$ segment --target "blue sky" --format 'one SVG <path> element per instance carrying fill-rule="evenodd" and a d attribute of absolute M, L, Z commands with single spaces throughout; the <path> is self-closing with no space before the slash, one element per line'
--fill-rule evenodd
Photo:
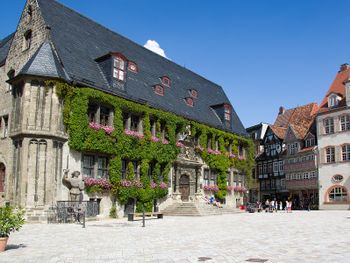
<path fill-rule="evenodd" d="M 287 1 L 273 0 L 260 1 L 256 0 L 247 1 L 178 0 L 169 1 L 153 0 L 101 0 L 97 1 L 59 0 L 64 4 L 142 45 L 149 39 L 157 41 L 168 57 L 173 61 L 188 68 L 223 87 L 240 118 L 246 127 L 262 122 L 273 123 L 280 105 L 289 108 L 308 103 L 321 101 L 342 63 L 350 62 L 350 34 L 348 34 L 350 1 L 302 0 Z M 21 12 L 24 5 L 24 0 L 2 0 L 0 38 L 4 37 L 15 30 Z"/>

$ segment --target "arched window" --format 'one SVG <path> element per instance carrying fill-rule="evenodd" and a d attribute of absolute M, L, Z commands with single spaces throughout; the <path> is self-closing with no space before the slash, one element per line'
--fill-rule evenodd
<path fill-rule="evenodd" d="M 162 79 L 162 84 L 167 87 L 170 87 L 171 85 L 171 81 L 169 77 L 165 76 L 163 76 Z"/>
<path fill-rule="evenodd" d="M 22 50 L 24 51 L 30 48 L 32 40 L 32 32 L 33 31 L 29 30 L 25 32 L 23 39 L 23 46 Z"/>
<path fill-rule="evenodd" d="M 15 70 L 11 69 L 7 74 L 8 78 L 8 80 L 10 80 L 15 77 Z M 9 92 L 10 91 L 12 90 L 12 85 L 8 83 L 8 88 L 7 86 Z"/>
<path fill-rule="evenodd" d="M 136 64 L 137 63 L 131 62 L 129 60 L 128 65 L 128 70 L 133 72 L 136 73 L 138 72 L 138 68 Z"/>
<path fill-rule="evenodd" d="M 125 60 L 120 57 L 116 57 L 114 58 L 114 62 L 113 77 L 116 78 L 117 80 L 124 81 L 125 79 Z"/>
<path fill-rule="evenodd" d="M 154 87 L 154 91 L 157 95 L 164 96 L 164 88 L 160 85 L 155 85 Z"/>
<path fill-rule="evenodd" d="M 5 192 L 5 178 L 6 168 L 4 164 L 2 163 L 0 163 L 0 192 Z"/>
<path fill-rule="evenodd" d="M 343 176 L 338 174 L 336 176 L 335 174 L 332 178 L 332 182 L 336 183 L 340 183 L 343 179 Z"/>
<path fill-rule="evenodd" d="M 192 98 L 191 97 L 187 97 L 186 99 L 185 97 L 185 102 L 188 106 L 193 107 L 194 106 L 194 102 Z"/>
<path fill-rule="evenodd" d="M 331 188 L 329 192 L 328 193 L 328 201 L 333 203 L 342 202 L 346 202 L 348 201 L 348 197 L 347 190 L 345 187 L 341 186 L 336 186 L 332 188 Z"/>

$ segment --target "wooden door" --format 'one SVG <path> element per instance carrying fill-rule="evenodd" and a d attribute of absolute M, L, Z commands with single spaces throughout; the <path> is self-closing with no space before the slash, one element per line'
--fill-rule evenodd
<path fill-rule="evenodd" d="M 179 186 L 179 190 L 181 194 L 181 200 L 184 201 L 188 201 L 189 199 L 190 191 L 189 176 L 187 175 L 182 175 L 180 178 Z"/>
<path fill-rule="evenodd" d="M 5 165 L 2 163 L 0 163 L 0 192 L 4 192 L 5 190 Z"/>

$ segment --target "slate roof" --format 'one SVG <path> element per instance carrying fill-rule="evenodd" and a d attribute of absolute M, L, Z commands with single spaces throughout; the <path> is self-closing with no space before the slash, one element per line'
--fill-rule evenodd
<path fill-rule="evenodd" d="M 35 53 L 22 69 L 20 72 L 20 74 L 49 77 L 52 78 L 58 78 L 62 79 L 69 80 L 69 78 L 62 66 L 61 66 L 52 46 L 52 44 L 48 42 L 44 42 Z"/>
<path fill-rule="evenodd" d="M 13 33 L 11 34 L 0 41 L 0 66 L 4 64 L 7 57 L 10 46 L 12 42 L 13 37 L 15 33 Z"/>
<path fill-rule="evenodd" d="M 45 58 L 44 64 L 49 64 L 49 70 L 44 70 L 43 74 L 64 77 L 82 85 L 91 87 L 139 102 L 145 103 L 153 107 L 158 108 L 225 130 L 227 129 L 211 106 L 226 103 L 230 103 L 222 87 L 152 52 L 124 37 L 106 28 L 53 0 L 37 0 L 46 24 L 50 27 L 50 38 L 57 54 L 57 58 L 48 43 L 44 44 L 36 54 L 36 58 L 32 58 L 30 65 L 26 65 L 22 72 L 24 74 L 34 73 L 40 75 L 38 66 L 40 61 Z M 128 60 L 137 63 L 139 73 L 128 72 L 125 88 L 125 92 L 119 91 L 111 87 L 96 60 L 111 52 L 118 52 L 124 55 Z M 168 76 L 171 80 L 171 88 L 165 88 L 164 96 L 156 95 L 153 90 L 153 85 L 161 83 L 161 76 Z M 232 127 L 229 131 L 241 135 L 246 135 L 246 132 L 234 109 L 232 107 Z M 198 98 L 194 100 L 194 107 L 189 107 L 184 103 L 184 98 L 189 97 L 189 89 L 196 89 L 198 93 Z"/>

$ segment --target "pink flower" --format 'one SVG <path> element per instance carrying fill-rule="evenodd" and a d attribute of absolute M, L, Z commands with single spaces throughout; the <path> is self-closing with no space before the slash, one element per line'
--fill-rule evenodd
<path fill-rule="evenodd" d="M 165 189 L 169 187 L 168 186 L 165 182 L 161 182 L 159 185 L 159 186 L 161 189 Z"/>
<path fill-rule="evenodd" d="M 177 142 L 176 145 L 177 147 L 182 148 L 186 146 L 182 143 L 180 142 Z"/>
<path fill-rule="evenodd" d="M 245 160 L 245 157 L 240 155 L 238 157 L 239 160 Z"/>
<path fill-rule="evenodd" d="M 152 142 L 159 142 L 160 140 L 160 139 L 154 136 L 152 136 L 151 139 Z"/>
<path fill-rule="evenodd" d="M 85 186 L 91 187 L 92 186 L 97 186 L 104 190 L 108 190 L 112 188 L 112 186 L 108 179 L 103 178 L 95 179 L 97 178 L 93 178 L 87 177 L 89 178 L 85 178 L 84 182 Z"/>
<path fill-rule="evenodd" d="M 103 129 L 106 133 L 110 135 L 114 130 L 114 128 L 110 126 L 105 126 L 97 123 L 91 122 L 89 123 L 89 127 L 95 130 L 98 130 Z"/>
<path fill-rule="evenodd" d="M 166 144 L 165 145 L 169 144 L 169 141 L 166 139 L 162 139 L 162 144 Z"/>
<path fill-rule="evenodd" d="M 126 135 L 136 137 L 141 139 L 144 138 L 144 134 L 140 132 L 134 131 L 127 129 L 125 129 L 124 132 Z"/>
<path fill-rule="evenodd" d="M 222 153 L 218 150 L 209 149 L 207 150 L 208 154 L 219 155 Z"/>
<path fill-rule="evenodd" d="M 156 188 L 157 186 L 157 184 L 155 182 L 151 181 L 150 185 L 152 189 Z"/>
<path fill-rule="evenodd" d="M 215 192 L 219 191 L 219 189 L 217 185 L 204 185 L 203 188 L 205 191 L 210 191 Z"/>

